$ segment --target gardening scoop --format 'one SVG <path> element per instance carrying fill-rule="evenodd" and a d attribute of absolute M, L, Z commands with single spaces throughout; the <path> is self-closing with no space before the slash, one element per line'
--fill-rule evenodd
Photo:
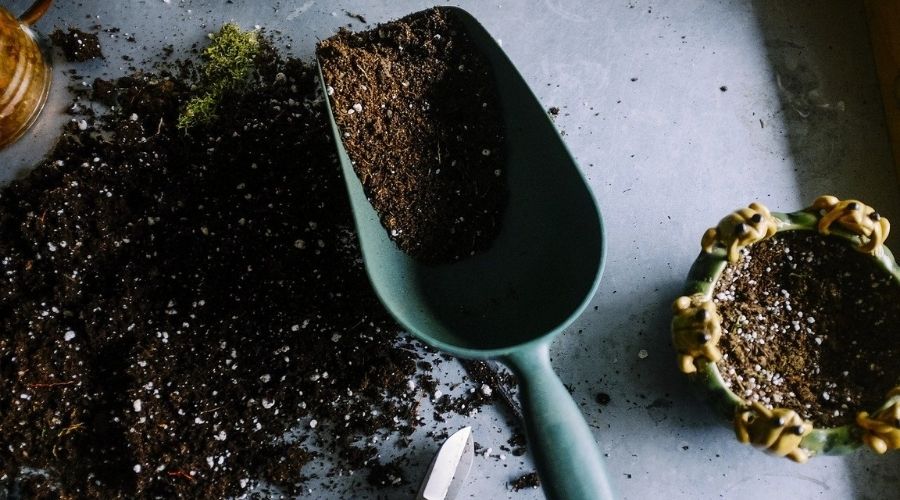
<path fill-rule="evenodd" d="M 342 136 L 329 104 L 328 112 L 355 219 L 366 269 L 377 295 L 399 323 L 418 338 L 439 349 L 464 358 L 498 358 L 518 375 L 528 440 L 547 497 L 568 500 L 612 498 L 600 451 L 578 408 L 550 365 L 549 342 L 580 314 L 596 290 L 603 265 L 604 243 L 601 217 L 587 185 L 546 112 L 495 40 L 470 14 L 458 8 L 441 7 L 460 19 L 472 40 L 489 62 L 497 87 L 506 139 L 505 165 L 497 165 L 507 173 L 508 199 L 498 236 L 487 251 L 451 264 L 430 267 L 413 260 L 391 241 L 366 196 L 341 141 Z"/>

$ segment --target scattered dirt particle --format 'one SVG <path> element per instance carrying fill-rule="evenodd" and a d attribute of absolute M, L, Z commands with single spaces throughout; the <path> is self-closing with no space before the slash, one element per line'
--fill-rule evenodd
<path fill-rule="evenodd" d="M 68 32 L 57 29 L 51 33 L 50 38 L 53 43 L 62 50 L 67 61 L 72 62 L 82 62 L 96 58 L 103 58 L 101 47 L 97 34 L 84 32 L 76 28 L 69 27 Z"/>
<path fill-rule="evenodd" d="M 540 480 L 537 472 L 531 472 L 523 475 L 512 481 L 510 485 L 513 491 L 519 491 L 525 489 L 535 489 L 541 486 Z"/>
<path fill-rule="evenodd" d="M 404 469 L 396 460 L 385 464 L 377 464 L 369 468 L 370 472 L 367 478 L 368 483 L 373 486 L 381 488 L 386 487 L 394 487 L 410 483 L 404 476 Z"/>
<path fill-rule="evenodd" d="M 602 392 L 598 392 L 595 397 L 595 401 L 601 406 L 605 406 L 609 404 L 611 402 L 611 398 L 609 394 Z"/>

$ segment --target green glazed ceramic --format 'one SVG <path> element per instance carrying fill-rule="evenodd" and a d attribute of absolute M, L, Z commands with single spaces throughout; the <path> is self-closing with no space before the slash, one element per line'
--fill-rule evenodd
<path fill-rule="evenodd" d="M 809 456 L 822 455 L 837 455 L 849 453 L 863 445 L 864 430 L 855 424 L 832 428 L 815 428 L 801 439 L 799 445 Z M 690 379 L 713 404 L 717 411 L 727 420 L 734 420 L 736 412 L 746 407 L 746 402 L 726 386 L 716 363 L 707 362 L 701 364 L 696 372 L 688 375 Z M 706 300 L 712 300 L 712 292 L 717 281 L 728 263 L 727 250 L 720 246 L 709 252 L 702 251 L 693 264 L 689 272 L 684 292 L 685 297 L 701 293 Z M 771 213 L 777 232 L 788 231 L 817 231 L 821 215 L 814 210 L 806 210 L 790 213 Z M 882 246 L 877 255 L 870 257 L 876 260 L 885 271 L 900 281 L 900 270 L 890 250 Z M 844 230 L 834 228 L 830 233 L 846 241 L 848 245 L 861 246 L 870 240 Z M 876 411 L 884 410 L 894 403 L 896 398 L 892 398 Z"/>
<path fill-rule="evenodd" d="M 487 251 L 449 265 L 424 266 L 399 250 L 389 237 L 367 199 L 340 139 L 335 141 L 351 201 L 367 272 L 378 296 L 399 323 L 424 342 L 455 355 L 468 358 L 498 358 L 511 367 L 519 377 L 528 441 L 548 498 L 574 500 L 612 497 L 599 448 L 579 409 L 551 367 L 548 348 L 553 337 L 562 331 L 583 311 L 599 284 L 605 247 L 600 213 L 589 189 L 546 112 L 494 39 L 473 17 L 459 8 L 442 7 L 460 19 L 490 63 L 496 83 L 506 132 L 506 163 L 500 166 L 507 174 L 509 196 L 499 235 Z M 335 138 L 342 137 L 329 104 L 329 116 Z"/>

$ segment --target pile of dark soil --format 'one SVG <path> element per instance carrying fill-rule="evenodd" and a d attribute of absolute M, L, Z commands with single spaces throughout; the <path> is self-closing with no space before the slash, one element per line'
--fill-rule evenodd
<path fill-rule="evenodd" d="M 0 491 L 16 489 L 26 498 L 223 498 L 273 486 L 289 494 L 300 492 L 303 465 L 314 459 L 313 444 L 340 461 L 343 473 L 368 468 L 371 484 L 391 486 L 405 482 L 396 463 L 381 464 L 372 442 L 393 434 L 402 446 L 423 417 L 416 412 L 422 395 L 413 381 L 420 348 L 402 337 L 374 295 L 362 267 L 345 190 L 336 161 L 313 66 L 282 58 L 265 41 L 249 86 L 224 97 L 214 120 L 185 132 L 175 127 L 198 73 L 187 63 L 177 72 L 140 73 L 110 81 L 100 79 L 73 109 L 78 112 L 47 160 L 0 192 Z"/>
<path fill-rule="evenodd" d="M 50 34 L 50 38 L 54 45 L 62 49 L 64 55 L 67 61 L 72 62 L 82 62 L 96 58 L 103 58 L 101 47 L 97 34 L 93 33 L 84 32 L 76 28 L 70 27 L 67 32 L 57 29 Z"/>
<path fill-rule="evenodd" d="M 447 10 L 436 8 L 408 16 L 366 32 L 352 33 L 346 30 L 320 43 L 317 51 L 329 89 L 335 117 L 343 134 L 343 141 L 366 192 L 388 233 L 401 249 L 421 261 L 434 264 L 456 261 L 486 249 L 498 232 L 502 209 L 506 200 L 503 127 L 490 68 L 457 19 Z"/>
<path fill-rule="evenodd" d="M 752 245 L 738 263 L 727 266 L 714 291 L 717 308 L 722 317 L 723 336 L 719 345 L 724 355 L 718 366 L 728 386 L 743 399 L 765 403 L 768 407 L 783 407 L 793 409 L 817 426 L 831 427 L 850 424 L 860 410 L 874 411 L 882 404 L 888 391 L 900 383 L 900 346 L 896 334 L 900 329 L 900 285 L 868 256 L 855 251 L 844 241 L 807 231 L 789 231 Z"/>

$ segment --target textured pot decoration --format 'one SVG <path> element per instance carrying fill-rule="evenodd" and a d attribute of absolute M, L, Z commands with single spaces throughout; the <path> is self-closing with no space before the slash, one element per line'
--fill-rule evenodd
<path fill-rule="evenodd" d="M 747 381 L 736 375 L 733 367 L 724 372 L 728 354 L 723 348 L 722 341 L 742 332 L 732 324 L 733 332 L 726 331 L 721 309 L 725 297 L 715 291 L 717 284 L 729 266 L 755 270 L 745 263 L 750 260 L 752 246 L 787 231 L 802 231 L 849 246 L 872 260 L 880 279 L 892 286 L 900 280 L 900 271 L 891 252 L 883 244 L 890 231 L 890 222 L 871 207 L 857 200 L 841 200 L 833 196 L 820 196 L 806 209 L 791 213 L 771 212 L 760 203 L 753 203 L 724 217 L 717 226 L 706 231 L 701 240 L 701 251 L 690 271 L 683 295 L 674 301 L 671 327 L 678 368 L 698 386 L 721 414 L 732 421 L 737 439 L 774 455 L 802 463 L 812 456 L 843 454 L 864 446 L 880 454 L 900 447 L 900 383 L 893 373 L 880 377 L 881 384 L 899 385 L 885 393 L 883 403 L 859 408 L 845 404 L 844 424 L 830 427 L 812 424 L 817 415 L 808 415 L 811 407 L 799 408 L 780 404 L 781 398 L 764 398 L 745 387 Z M 785 335 L 810 335 L 820 346 L 823 339 L 815 337 L 816 318 L 799 315 L 807 321 L 796 321 Z M 780 375 L 768 373 L 768 384 L 781 384 Z M 846 352 L 846 356 L 865 357 L 865 353 Z M 785 304 L 789 304 L 789 293 L 782 289 Z M 857 345 L 852 339 L 839 339 L 849 345 Z M 761 315 L 757 318 L 740 318 L 745 321 L 765 319 Z M 817 395 L 829 401 L 828 391 Z M 810 369 L 809 377 L 815 377 L 819 371 Z M 877 289 L 879 283 L 871 282 L 871 288 Z"/>

